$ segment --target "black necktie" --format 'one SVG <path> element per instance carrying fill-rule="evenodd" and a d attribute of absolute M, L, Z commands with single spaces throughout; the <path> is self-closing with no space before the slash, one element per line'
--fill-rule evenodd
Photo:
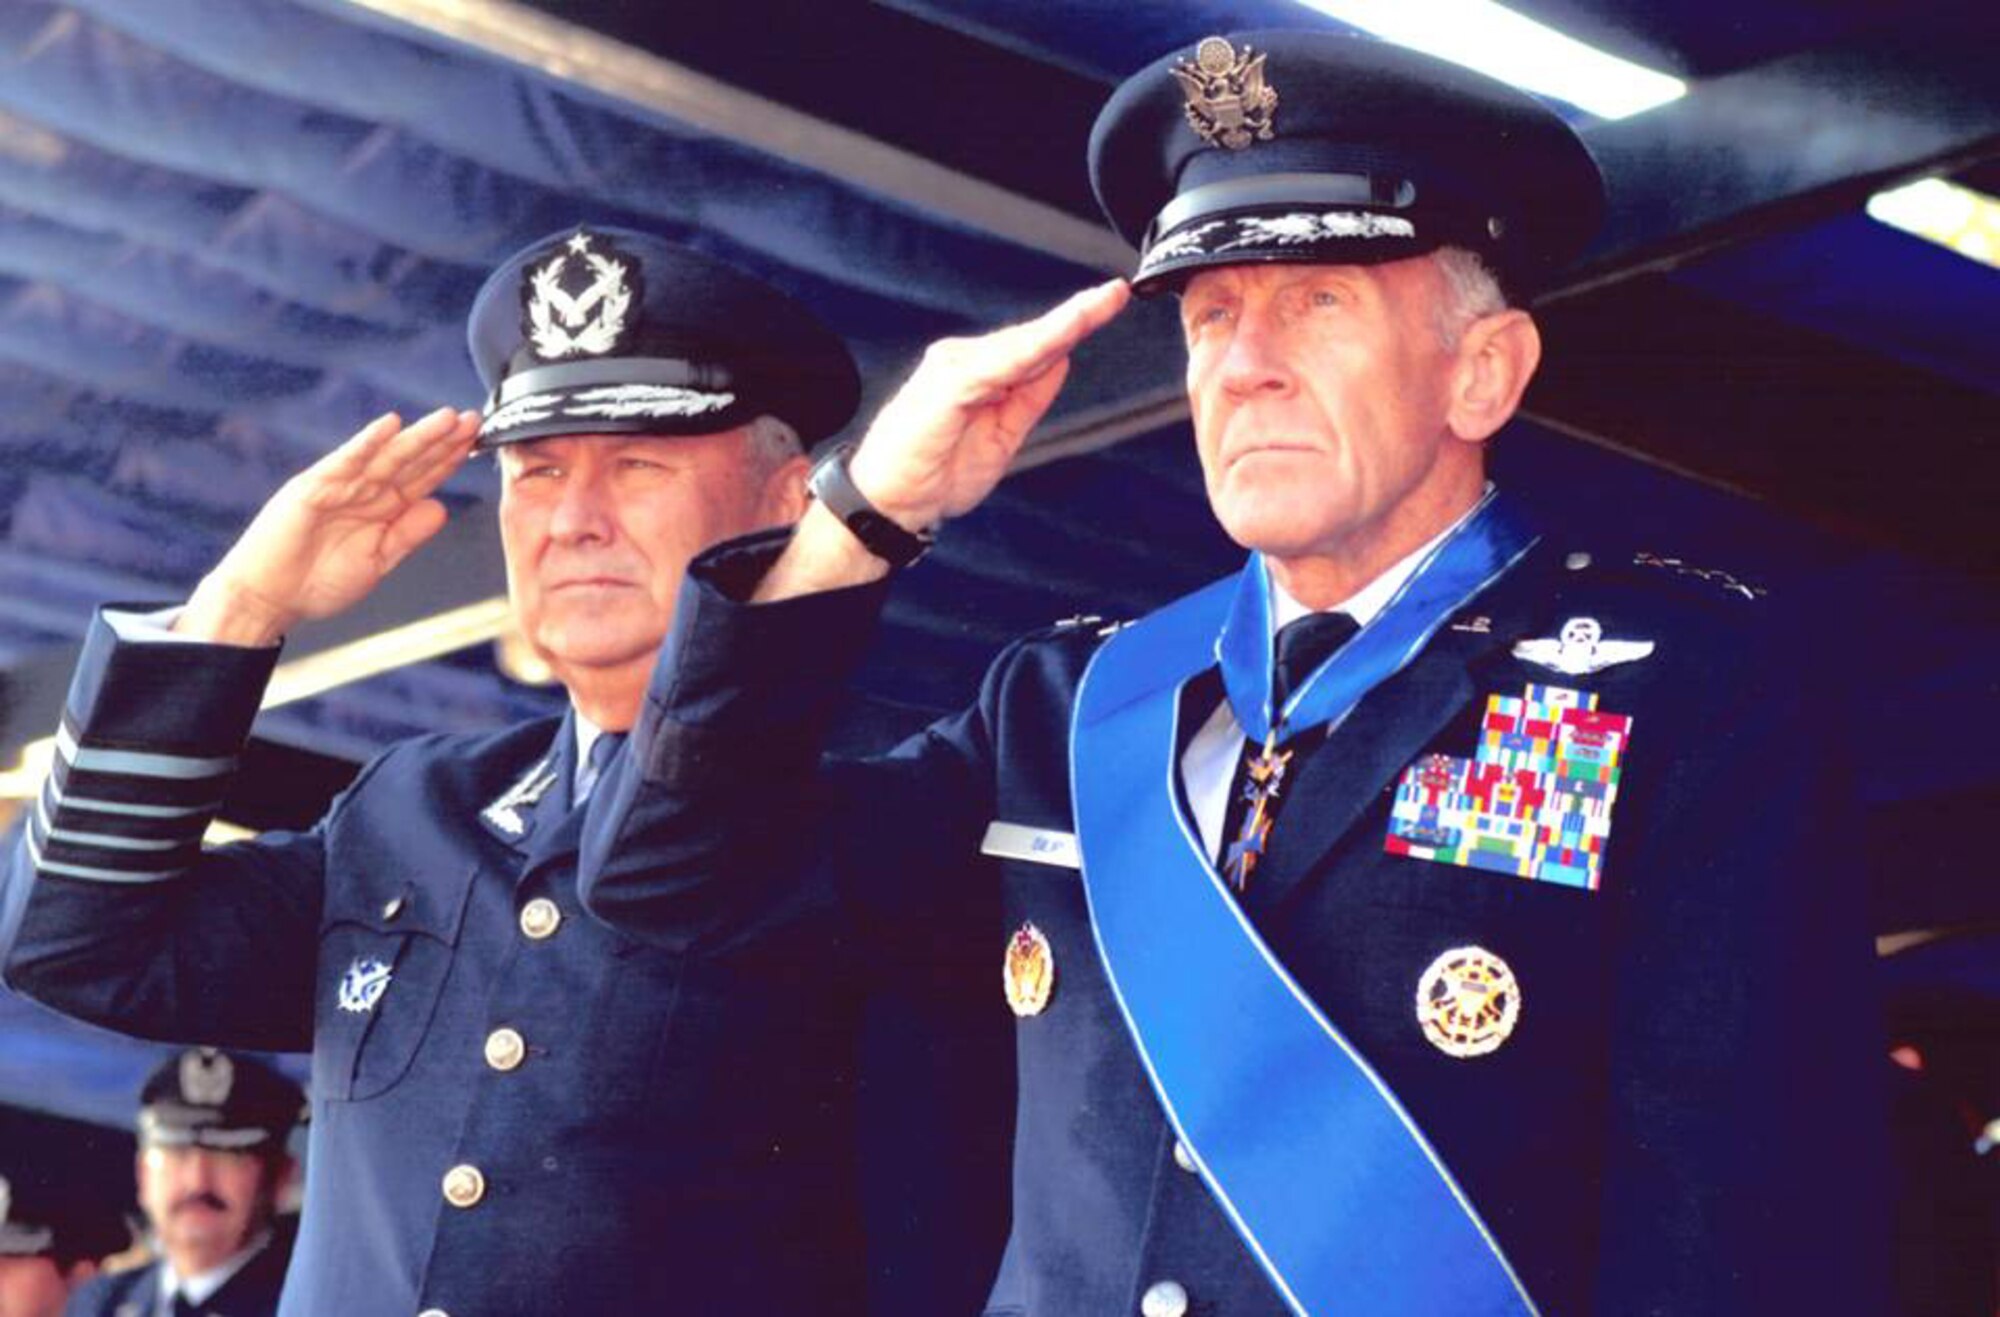
<path fill-rule="evenodd" d="M 200 1305 L 193 1303 L 184 1292 L 177 1290 L 172 1299 L 169 1310 L 171 1317 L 200 1317 Z"/>
<path fill-rule="evenodd" d="M 1239 892 L 1245 889 L 1251 874 L 1262 855 L 1278 809 L 1284 798 L 1282 786 L 1298 746 L 1283 744 L 1285 732 L 1280 725 L 1262 747 L 1246 740 L 1233 782 L 1222 833 L 1224 848 L 1221 867 L 1225 877 Z M 1276 635 L 1272 704 L 1278 709 L 1306 678 L 1359 630 L 1358 623 L 1344 612 L 1320 612 L 1305 615 L 1282 627 Z"/>

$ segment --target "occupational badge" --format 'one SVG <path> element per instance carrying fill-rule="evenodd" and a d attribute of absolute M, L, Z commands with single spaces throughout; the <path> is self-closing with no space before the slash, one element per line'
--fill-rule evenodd
<path fill-rule="evenodd" d="M 1520 697 L 1489 696 L 1473 759 L 1431 753 L 1406 769 L 1396 787 L 1385 846 L 1388 853 L 1591 890 L 1597 890 L 1633 718 L 1597 710 L 1597 695 L 1555 686 L 1529 685 Z"/>
<path fill-rule="evenodd" d="M 1003 985 L 1008 1005 L 1017 1017 L 1025 1018 L 1041 1014 L 1050 1000 L 1055 982 L 1055 967 L 1050 942 L 1032 922 L 1025 922 L 1012 935 L 1006 951 L 1003 969 Z"/>
<path fill-rule="evenodd" d="M 1554 639 L 1528 639 L 1516 643 L 1512 651 L 1514 657 L 1568 675 L 1588 675 L 1616 665 L 1646 658 L 1654 652 L 1655 645 L 1653 641 L 1606 640 L 1601 624 L 1594 618 L 1578 617 L 1565 621 Z"/>
<path fill-rule="evenodd" d="M 1278 92 L 1265 81 L 1265 57 L 1246 45 L 1240 55 L 1226 38 L 1213 35 L 1198 42 L 1193 60 L 1182 60 L 1171 69 L 1186 95 L 1185 113 L 1190 126 L 1205 142 L 1232 150 L 1242 150 L 1258 140 L 1271 140 Z"/>
<path fill-rule="evenodd" d="M 347 968 L 337 989 L 337 1006 L 343 1011 L 353 1013 L 366 1013 L 372 1011 L 383 995 L 392 978 L 391 967 L 377 958 L 357 958 Z"/>
<path fill-rule="evenodd" d="M 1420 977 L 1415 1002 L 1417 1018 L 1427 1041 L 1449 1057 L 1468 1059 L 1494 1052 L 1511 1036 L 1519 1020 L 1522 992 L 1510 966 L 1499 956 L 1477 946 L 1456 948 L 1439 955 Z"/>
<path fill-rule="evenodd" d="M 233 1063 L 228 1056 L 215 1049 L 203 1048 L 184 1052 L 178 1066 L 179 1085 L 182 1095 L 188 1102 L 198 1106 L 219 1107 L 226 1105 L 233 1087 Z"/>
<path fill-rule="evenodd" d="M 579 356 L 603 356 L 619 346 L 637 290 L 636 260 L 621 253 L 606 238 L 581 229 L 547 259 L 526 269 L 522 289 L 523 331 L 541 360 L 552 361 Z"/>

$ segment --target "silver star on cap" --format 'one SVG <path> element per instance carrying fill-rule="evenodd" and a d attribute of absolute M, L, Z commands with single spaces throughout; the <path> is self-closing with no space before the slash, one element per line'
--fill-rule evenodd
<path fill-rule="evenodd" d="M 1517 642 L 1512 651 L 1514 657 L 1568 675 L 1589 675 L 1609 667 L 1646 658 L 1654 652 L 1655 645 L 1653 641 L 1605 640 L 1600 622 L 1593 618 L 1579 617 L 1567 620 L 1553 639 L 1533 639 Z"/>

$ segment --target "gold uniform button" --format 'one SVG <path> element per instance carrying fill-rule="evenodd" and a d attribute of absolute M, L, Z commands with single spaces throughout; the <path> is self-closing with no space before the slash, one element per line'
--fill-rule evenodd
<path fill-rule="evenodd" d="M 509 1027 L 502 1027 L 492 1031 L 485 1040 L 484 1055 L 487 1064 L 496 1071 L 506 1072 L 516 1069 L 525 1058 L 525 1041 L 519 1032 Z"/>
<path fill-rule="evenodd" d="M 1149 1287 L 1142 1296 L 1140 1306 L 1141 1317 L 1184 1317 L 1189 1308 L 1189 1295 L 1182 1285 L 1172 1280 L 1163 1280 Z"/>
<path fill-rule="evenodd" d="M 486 1191 L 486 1182 L 483 1174 L 475 1165 L 461 1164 L 448 1171 L 442 1181 L 443 1196 L 448 1203 L 460 1209 L 469 1209 L 481 1201 Z"/>
<path fill-rule="evenodd" d="M 429 1308 L 418 1314 L 418 1317 L 450 1317 L 450 1314 L 441 1308 Z"/>
<path fill-rule="evenodd" d="M 391 922 L 397 919 L 405 907 L 404 897 L 398 896 L 387 901 L 381 909 L 381 918 L 386 922 Z"/>
<path fill-rule="evenodd" d="M 524 935 L 533 940 L 543 940 L 553 935 L 561 924 L 563 916 L 559 908 L 553 901 L 546 898 L 535 898 L 522 907 L 519 918 L 520 927 Z"/>
<path fill-rule="evenodd" d="M 1177 1139 L 1173 1144 L 1172 1151 L 1173 1160 L 1178 1167 L 1185 1172 L 1194 1173 L 1197 1169 L 1197 1165 L 1190 1151 L 1183 1141 Z"/>

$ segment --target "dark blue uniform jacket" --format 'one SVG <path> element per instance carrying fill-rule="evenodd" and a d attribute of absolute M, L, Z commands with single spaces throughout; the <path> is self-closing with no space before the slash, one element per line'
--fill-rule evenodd
<path fill-rule="evenodd" d="M 1880 1042 L 1865 894 L 1844 845 L 1851 820 L 1841 713 L 1813 695 L 1815 655 L 1793 647 L 1771 601 L 1656 558 L 1547 541 L 1455 616 L 1410 666 L 1378 688 L 1300 766 L 1245 905 L 1292 975 L 1394 1090 L 1490 1226 L 1543 1314 L 1696 1315 L 1882 1311 L 1887 1221 L 1881 1191 Z M 751 540 L 698 562 L 632 748 L 584 847 L 585 904 L 636 937 L 672 929 L 690 880 L 732 864 L 832 866 L 843 894 L 881 926 L 975 967 L 997 1012 L 1007 937 L 1030 921 L 1050 940 L 1056 984 L 1046 1011 L 1019 1020 L 1012 1233 L 990 1297 L 990 1313 L 1070 1317 L 1171 1310 L 1175 1284 L 1194 1314 L 1276 1314 L 1286 1308 L 1195 1172 L 1185 1169 L 1098 962 L 1077 870 L 977 854 L 989 821 L 1072 831 L 1066 747 L 1073 694 L 1100 632 L 1074 625 L 1016 643 L 992 665 L 975 705 L 877 760 L 821 770 L 782 708 L 843 673 L 796 660 L 871 626 L 879 587 L 743 606 L 775 545 Z M 1468 757 L 1488 694 L 1518 695 L 1532 681 L 1594 691 L 1601 710 L 1634 717 L 1600 890 L 1590 891 L 1385 854 L 1392 790 L 1404 768 L 1429 752 Z M 1420 975 L 1442 951 L 1471 944 L 1503 955 L 1522 985 L 1518 1028 L 1495 1053 L 1457 1060 L 1426 1042 L 1413 1007 Z M 1512 657 L 1513 644 L 1591 617 L 1608 637 L 1656 642 L 1651 657 L 1566 677 Z M 1213 673 L 1182 693 L 1191 728 L 1222 698 Z M 731 801 L 731 777 L 759 780 L 754 810 Z M 1003 918 L 981 915 L 977 894 L 999 890 Z M 1081 763 L 1079 772 L 1152 771 L 1150 766 Z"/>
<path fill-rule="evenodd" d="M 9 858 L 0 895 L 0 933 L 10 985 L 68 1014 L 145 1038 L 312 1054 L 309 1176 L 302 1228 L 283 1302 L 286 1317 L 646 1312 L 741 1314 L 859 1311 L 862 1246 L 853 1205 L 851 1106 L 852 1001 L 838 973 L 839 930 L 807 873 L 718 887 L 647 945 L 587 917 L 574 885 L 582 813 L 567 810 L 574 749 L 569 723 L 549 720 L 485 736 L 433 736 L 396 745 L 369 765 L 314 829 L 201 850 L 198 840 L 246 733 L 273 654 L 217 646 L 120 643 L 101 619 L 92 630 L 70 695 L 57 767 L 29 835 L 45 865 L 37 875 L 25 845 Z M 538 800 L 515 788 L 547 779 Z M 163 835 L 196 839 L 160 850 Z"/>
<path fill-rule="evenodd" d="M 282 1242 L 273 1241 L 248 1260 L 242 1268 L 195 1309 L 197 1317 L 272 1317 L 277 1311 L 289 1250 Z M 63 1317 L 159 1317 L 161 1310 L 159 1284 L 160 1262 L 155 1262 L 123 1272 L 100 1276 L 80 1287 L 70 1298 Z"/>

